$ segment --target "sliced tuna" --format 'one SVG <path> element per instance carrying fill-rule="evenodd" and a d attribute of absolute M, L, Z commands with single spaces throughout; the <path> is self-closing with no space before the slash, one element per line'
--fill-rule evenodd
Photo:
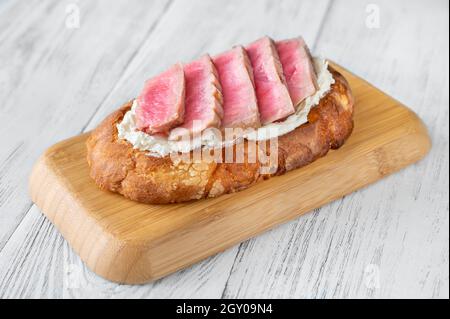
<path fill-rule="evenodd" d="M 284 118 L 292 114 L 295 110 L 290 97 L 285 81 L 282 68 L 274 42 L 267 36 L 252 43 L 246 47 L 253 69 L 254 78 L 261 123 L 264 124 L 276 121 Z"/>
<path fill-rule="evenodd" d="M 176 64 L 166 71 L 155 77 L 147 81 L 141 93 L 137 99 L 136 120 L 137 128 L 150 134 L 162 133 L 166 133 L 173 127 L 183 122 L 185 103 L 185 78 L 183 68 L 181 64 Z"/>
<path fill-rule="evenodd" d="M 218 77 L 217 71 L 209 55 L 205 55 L 197 60 L 185 65 L 184 71 L 186 82 L 185 116 L 184 123 L 170 132 L 169 139 L 174 140 L 178 140 L 188 133 L 189 135 L 199 133 L 205 129 L 211 127 L 220 127 L 221 121 L 223 114 L 221 86 Z"/>
<path fill-rule="evenodd" d="M 311 56 L 309 50 L 302 37 L 277 42 L 276 46 L 285 77 L 289 92 L 294 106 L 298 106 L 305 98 L 314 94 L 318 90 L 317 77 L 313 65 Z"/>
<path fill-rule="evenodd" d="M 237 46 L 231 50 L 223 53 L 213 58 L 214 63 L 218 71 L 220 81 L 222 88 L 224 103 L 223 102 L 224 115 L 222 121 L 222 128 L 231 128 L 240 127 L 244 128 L 251 127 L 260 127 L 260 121 L 253 79 L 253 73 L 249 58 L 246 52 L 242 46 Z"/>

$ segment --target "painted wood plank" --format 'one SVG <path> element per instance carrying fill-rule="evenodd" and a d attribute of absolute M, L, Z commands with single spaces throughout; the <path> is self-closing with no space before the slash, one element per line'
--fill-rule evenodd
<path fill-rule="evenodd" d="M 325 13 L 328 2 L 323 2 L 315 6 L 311 3 L 300 3 L 296 1 L 284 1 L 282 7 L 273 7 L 270 1 L 260 2 L 257 6 L 251 0 L 235 2 L 224 1 L 220 2 L 200 1 L 190 2 L 188 7 L 181 0 L 174 3 L 129 66 L 111 94 L 105 101 L 88 128 L 99 122 L 103 116 L 115 108 L 123 101 L 135 95 L 140 88 L 144 79 L 177 60 L 188 60 L 206 51 L 213 53 L 226 49 L 238 42 L 246 43 L 265 33 L 280 38 L 294 36 L 302 33 L 309 42 L 314 41 L 322 19 Z M 165 297 L 220 297 L 222 293 L 237 251 L 236 247 L 183 271 L 149 285 L 136 287 L 126 286 L 114 286 L 93 275 L 83 267 L 86 280 L 80 287 L 95 287 L 88 292 L 84 289 L 72 290 L 65 295 L 76 297 L 90 296 Z M 68 256 L 65 263 L 79 265 L 79 260 L 68 248 Z M 17 271 L 30 273 L 29 278 L 33 278 L 34 268 L 24 267 Z M 25 296 L 31 293 L 25 289 L 20 291 L 18 296 Z M 10 289 L 8 285 L 17 285 L 11 280 L 3 289 Z M 61 291 L 61 284 L 54 289 Z M 20 232 L 12 237 L 20 237 Z M 52 247 L 42 247 L 43 251 Z M 288 15 L 291 19 L 282 19 Z M 8 247 L 8 251 L 15 249 Z M 175 44 L 179 49 L 174 49 Z"/>
<path fill-rule="evenodd" d="M 44 1 L 18 1 L 0 10 L 0 101 L 1 141 L 0 160 L 0 251 L 31 205 L 27 192 L 27 179 L 33 163 L 44 149 L 58 140 L 79 133 L 114 86 L 117 80 L 133 57 L 141 43 L 145 40 L 169 2 L 165 1 L 157 1 L 153 2 L 141 1 L 132 6 L 126 1 L 77 1 L 80 20 L 79 28 L 67 28 L 76 24 L 67 23 L 74 13 L 73 8 L 66 14 L 67 3 L 58 1 L 46 0 Z"/>
<path fill-rule="evenodd" d="M 448 69 L 448 26 L 448 5 L 445 1 L 425 2 L 393 2 L 381 1 L 381 30 L 365 30 L 361 27 L 367 16 L 365 2 L 354 2 L 351 12 L 346 1 L 335 1 L 332 6 L 319 41 L 315 49 L 363 76 L 417 111 L 431 129 L 434 145 L 431 155 L 420 164 L 364 191 L 353 195 L 264 235 L 240 248 L 226 288 L 224 297 L 245 296 L 269 297 L 273 296 L 338 297 L 361 296 L 421 296 L 448 297 L 448 198 L 448 153 L 448 72 L 441 72 Z M 55 280 L 47 285 L 39 284 L 40 269 L 32 266 L 39 258 L 33 252 L 59 259 L 60 253 L 57 243 L 38 246 L 31 245 L 43 232 L 32 227 L 40 223 L 30 211 L 30 220 L 25 220 L 0 255 L 0 269 L 8 269 L 8 277 L 0 270 L 0 279 L 11 278 L 1 281 L 0 296 L 84 296 L 83 292 L 73 289 L 63 294 L 61 266 L 53 266 L 54 272 L 46 278 Z M 175 279 L 167 278 L 150 286 L 137 287 L 114 286 L 89 278 L 82 286 L 93 285 L 87 296 L 163 297 L 192 296 L 208 296 L 210 291 L 221 291 L 214 284 L 213 274 L 228 257 L 226 251 L 206 266 L 196 265 L 192 269 L 208 269 L 207 274 L 177 273 Z M 91 123 L 90 128 L 116 106 L 112 97 Z M 63 264 L 77 264 L 77 258 L 64 243 Z M 52 142 L 60 138 L 60 131 L 46 144 L 39 145 L 38 153 Z M 205 279 L 197 282 L 193 294 L 188 287 L 199 277 Z M 379 269 L 380 289 L 372 280 Z M 378 68 L 384 62 L 389 73 Z M 25 280 L 35 280 L 36 284 L 26 285 Z M 217 50 L 222 49 L 219 38 Z M 25 235 L 30 233 L 31 237 L 27 241 Z M 58 265 L 59 261 L 53 261 L 48 263 Z M 220 279 L 219 288 L 225 284 Z M 417 38 L 413 32 L 420 32 Z"/>
<path fill-rule="evenodd" d="M 53 226 L 41 213 L 37 207 L 33 206 L 4 248 L 0 253 L 0 298 L 57 298 L 63 296 L 64 272 L 65 268 L 64 257 L 64 246 L 67 245 L 61 235 L 55 231 Z"/>
<path fill-rule="evenodd" d="M 380 29 L 370 29 L 366 27 L 367 10 L 373 1 L 334 1 L 331 7 L 315 50 L 347 67 L 413 108 L 424 120 L 431 133 L 434 147 L 425 160 L 379 183 L 320 209 L 312 214 L 274 230 L 241 246 L 225 292 L 225 298 L 243 297 L 366 298 L 412 297 L 429 298 L 448 298 L 449 286 L 448 147 L 448 72 L 442 72 L 448 69 L 448 9 L 448 2 L 441 1 L 425 4 L 420 1 L 376 1 L 380 14 Z"/>

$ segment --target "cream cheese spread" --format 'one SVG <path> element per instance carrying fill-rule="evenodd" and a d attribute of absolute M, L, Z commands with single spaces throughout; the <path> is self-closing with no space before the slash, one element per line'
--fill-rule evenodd
<path fill-rule="evenodd" d="M 136 99 L 134 100 L 131 109 L 124 116 L 123 120 L 117 124 L 118 134 L 119 138 L 127 140 L 136 149 L 147 152 L 148 156 L 163 157 L 176 152 L 185 153 L 197 148 L 203 147 L 210 148 L 220 148 L 231 145 L 236 142 L 238 138 L 242 138 L 259 141 L 271 139 L 289 133 L 308 121 L 307 117 L 311 109 L 315 106 L 319 104 L 321 98 L 330 90 L 331 86 L 334 82 L 334 78 L 328 69 L 328 61 L 321 58 L 313 58 L 319 88 L 317 92 L 303 101 L 298 107 L 296 112 L 288 117 L 283 121 L 265 125 L 259 128 L 246 131 L 242 131 L 241 135 L 237 137 L 235 135 L 227 139 L 227 135 L 225 132 L 225 138 L 219 137 L 216 133 L 217 129 L 206 130 L 199 136 L 195 136 L 188 141 L 172 141 L 163 136 L 150 135 L 137 129 L 136 125 L 135 112 L 137 105 Z"/>

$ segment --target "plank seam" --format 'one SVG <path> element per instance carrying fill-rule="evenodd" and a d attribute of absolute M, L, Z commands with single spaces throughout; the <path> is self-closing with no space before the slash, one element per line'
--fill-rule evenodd
<path fill-rule="evenodd" d="M 152 33 L 169 10 L 171 5 L 173 4 L 174 0 L 169 0 L 163 10 L 163 15 L 162 13 L 151 26 L 148 31 L 144 37 L 143 41 L 137 47 L 136 51 L 132 54 L 130 58 L 126 64 L 120 76 L 113 87 L 105 97 L 98 105 L 87 122 L 82 128 L 80 132 L 81 133 L 85 131 L 87 126 L 91 123 L 96 114 L 103 104 L 116 89 L 118 84 L 121 80 L 129 67 L 131 63 L 140 51 L 142 49 L 142 45 L 146 40 Z M 20 226 L 27 215 L 35 204 L 31 201 L 23 216 L 20 221 L 7 239 L 2 247 L 0 247 L 0 254 L 4 248 Z M 16 149 L 9 154 L 8 158 L 12 156 Z"/>
<path fill-rule="evenodd" d="M 10 283 L 14 274 L 14 269 L 8 268 L 10 269 L 7 269 L 6 275 L 0 283 L 3 285 L 8 286 Z M 14 258 L 17 259 L 18 263 L 16 267 L 16 268 L 20 268 L 23 266 L 31 251 L 25 251 L 25 255 L 15 255 Z M 26 241 L 24 241 L 24 245 L 32 248 L 39 234 L 39 232 L 36 232 L 35 236 L 31 239 L 31 244 L 28 239 L 30 238 L 26 237 Z M 42 220 L 38 221 L 36 228 L 41 229 L 44 224 L 46 218 L 42 218 Z M 0 295 L 0 299 L 3 298 L 5 292 L 2 292 L 2 295 Z M 43 217 L 45 216 L 40 215 Z M 34 224 L 33 227 L 35 227 Z"/>
<path fill-rule="evenodd" d="M 315 51 L 315 49 L 320 38 L 325 24 L 325 21 L 331 10 L 332 2 L 331 0 L 328 3 L 323 16 L 318 30 L 317 35 L 314 41 L 313 47 L 313 51 Z M 228 284 L 233 272 L 234 268 L 235 268 L 237 259 L 242 248 L 243 243 L 240 243 L 231 268 L 223 290 L 221 295 L 221 299 L 224 299 L 227 290 Z M 252 240 L 254 238 L 252 238 L 248 240 Z"/>
<path fill-rule="evenodd" d="M 113 93 L 116 90 L 124 75 L 133 61 L 141 50 L 144 44 L 151 35 L 156 28 L 169 10 L 174 1 L 175 0 L 169 0 L 169 1 L 164 8 L 163 13 L 156 20 L 151 26 L 144 37 L 143 41 L 138 45 L 136 50 L 131 56 L 125 66 L 120 76 L 113 87 L 109 92 L 102 100 L 94 111 L 91 116 L 86 123 L 82 128 L 80 132 L 84 132 L 89 125 L 95 117 L 103 105 Z"/>
<path fill-rule="evenodd" d="M 6 247 L 10 239 L 11 239 L 18 229 L 27 215 L 30 211 L 35 205 L 31 200 L 30 203 L 25 207 L 23 216 L 21 220 L 17 225 L 16 227 L 11 233 L 0 248 L 0 255 L 5 247 Z"/>

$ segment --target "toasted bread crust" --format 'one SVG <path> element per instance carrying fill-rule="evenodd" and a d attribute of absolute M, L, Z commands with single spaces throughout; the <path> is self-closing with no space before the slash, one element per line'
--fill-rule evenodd
<path fill-rule="evenodd" d="M 278 156 L 274 171 L 269 173 L 261 173 L 261 161 L 249 163 L 246 140 L 243 142 L 245 151 L 243 163 L 218 163 L 214 161 L 205 161 L 190 163 L 174 163 L 169 156 L 161 158 L 146 155 L 143 151 L 135 150 L 129 142 L 119 139 L 116 126 L 131 107 L 130 101 L 109 116 L 92 132 L 87 142 L 87 160 L 90 167 L 90 175 L 101 189 L 119 193 L 130 199 L 140 202 L 158 204 L 180 202 L 209 197 L 213 197 L 242 190 L 260 181 L 306 165 L 323 156 L 331 149 L 339 148 L 351 134 L 353 127 L 352 115 L 354 102 L 349 85 L 343 76 L 330 68 L 335 81 L 327 95 L 322 98 L 319 104 L 310 111 L 307 122 L 293 131 L 278 138 Z M 222 159 L 226 152 L 222 150 Z M 267 150 L 266 155 L 270 155 Z"/>

